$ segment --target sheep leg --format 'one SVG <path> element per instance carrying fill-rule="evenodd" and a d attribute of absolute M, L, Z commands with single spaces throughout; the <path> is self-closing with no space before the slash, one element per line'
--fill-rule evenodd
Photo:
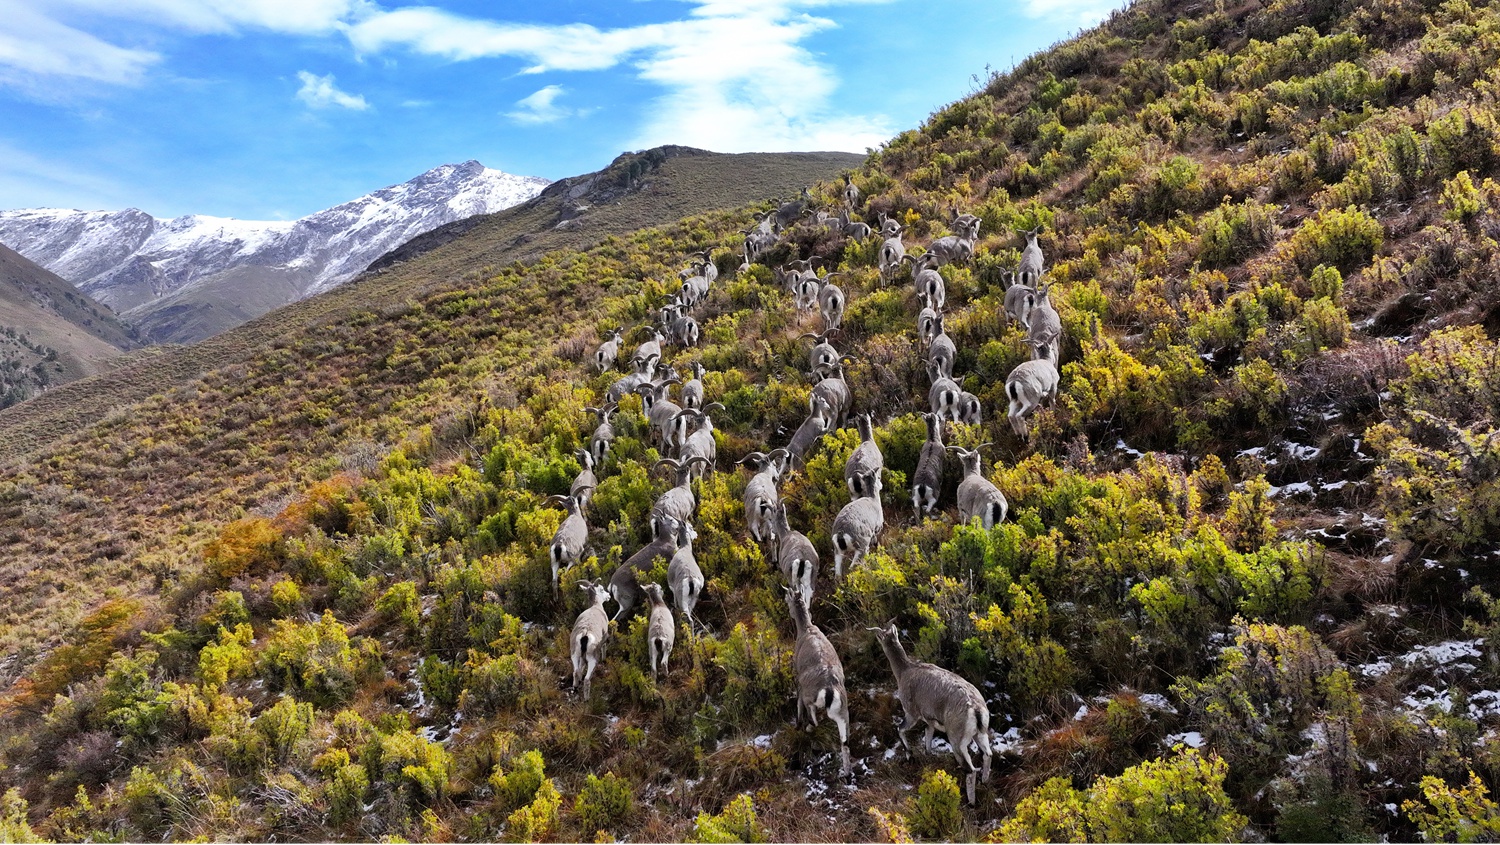
<path fill-rule="evenodd" d="M 835 690 L 827 710 L 829 718 L 835 723 L 839 731 L 841 749 L 841 774 L 847 778 L 852 772 L 848 742 L 849 729 L 848 724 L 848 714 L 845 707 L 844 697 Z"/>

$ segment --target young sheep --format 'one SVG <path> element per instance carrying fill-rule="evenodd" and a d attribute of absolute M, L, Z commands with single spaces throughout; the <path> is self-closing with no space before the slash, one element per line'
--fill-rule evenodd
<path fill-rule="evenodd" d="M 652 328 L 651 333 L 652 337 L 638 346 L 633 354 L 633 358 L 636 362 L 655 361 L 660 361 L 662 354 L 661 344 L 665 337 L 659 330 Z"/>
<path fill-rule="evenodd" d="M 592 496 L 592 492 L 599 482 L 594 470 L 595 465 L 592 454 L 588 449 L 579 449 L 574 452 L 580 461 L 581 469 L 570 485 L 569 496 L 579 499 L 580 510 L 586 507 Z"/>
<path fill-rule="evenodd" d="M 1043 255 L 1037 239 L 1042 227 L 1039 226 L 1031 230 L 1018 230 L 1026 240 L 1016 272 L 1017 281 L 1034 289 L 1043 275 L 1044 267 Z"/>
<path fill-rule="evenodd" d="M 1052 346 L 1046 342 L 1034 344 L 1034 353 L 1038 357 L 1020 364 L 1007 376 L 1005 391 L 1009 399 L 1008 418 L 1013 430 L 1023 439 L 1028 438 L 1028 427 L 1025 418 L 1045 401 L 1049 403 L 1055 399 L 1058 389 L 1059 373 L 1051 357 Z"/>
<path fill-rule="evenodd" d="M 779 503 L 772 512 L 771 533 L 771 544 L 776 565 L 783 575 L 789 588 L 800 593 L 806 603 L 811 603 L 819 562 L 815 547 L 804 533 L 792 529 L 789 525 L 786 502 Z"/>
<path fill-rule="evenodd" d="M 847 209 L 841 210 L 837 218 L 842 231 L 846 238 L 853 240 L 861 241 L 873 234 L 871 227 L 866 223 L 852 219 Z"/>
<path fill-rule="evenodd" d="M 1034 345 L 1038 343 L 1047 343 L 1050 348 L 1050 358 L 1056 364 L 1062 330 L 1060 316 L 1050 302 L 1050 283 L 1039 286 L 1035 295 L 1028 330 L 1028 341 Z"/>
<path fill-rule="evenodd" d="M 923 307 L 917 316 L 917 329 L 919 345 L 925 348 L 930 346 L 931 342 L 937 337 L 940 332 L 938 328 L 940 314 L 930 303 L 923 294 L 919 292 Z"/>
<path fill-rule="evenodd" d="M 642 592 L 650 601 L 650 612 L 647 632 L 649 661 L 651 665 L 652 681 L 657 682 L 659 669 L 662 674 L 669 674 L 668 662 L 675 640 L 675 624 L 670 607 L 664 599 L 661 586 L 654 583 L 649 583 L 642 586 Z"/>
<path fill-rule="evenodd" d="M 861 442 L 851 453 L 846 461 L 844 476 L 852 496 L 858 498 L 865 494 L 861 487 L 861 479 L 872 473 L 878 473 L 884 468 L 883 455 L 873 436 L 873 420 L 871 415 L 867 413 L 855 417 L 856 428 L 861 438 Z"/>
<path fill-rule="evenodd" d="M 830 536 L 834 549 L 835 577 L 842 578 L 844 556 L 850 556 L 850 568 L 865 557 L 884 527 L 884 514 L 880 498 L 881 486 L 881 473 L 877 471 L 862 476 L 859 485 L 865 492 L 865 496 L 854 500 L 844 506 L 836 517 L 830 530 Z"/>
<path fill-rule="evenodd" d="M 817 294 L 817 300 L 824 325 L 825 334 L 829 331 L 839 329 L 841 325 L 847 303 L 847 298 L 840 287 L 828 280 L 840 273 L 834 272 L 827 274 L 819 280 L 820 284 Z"/>
<path fill-rule="evenodd" d="M 808 416 L 793 434 L 786 448 L 787 453 L 795 465 L 801 466 L 809 450 L 832 428 L 833 414 L 826 399 L 817 395 L 812 395 L 809 400 L 812 408 Z"/>
<path fill-rule="evenodd" d="M 1005 519 L 1008 509 L 1008 503 L 1001 491 L 990 481 L 983 476 L 980 464 L 980 452 L 978 448 L 972 450 L 949 446 L 948 450 L 958 454 L 965 475 L 958 486 L 957 495 L 960 519 L 965 525 L 977 517 L 981 519 L 982 526 L 987 532 Z"/>
<path fill-rule="evenodd" d="M 695 624 L 694 612 L 705 584 L 704 575 L 696 560 L 691 543 L 697 537 L 691 523 L 683 522 L 677 531 L 677 547 L 669 564 L 667 576 L 667 583 L 673 594 L 676 605 L 691 626 Z"/>
<path fill-rule="evenodd" d="M 1002 275 L 1002 282 L 1005 286 L 1004 307 L 1003 314 L 1006 322 L 1013 319 L 1025 330 L 1030 331 L 1030 314 L 1035 302 L 1035 289 L 1017 280 L 1014 273 L 1007 272 Z"/>
<path fill-rule="evenodd" d="M 809 403 L 811 408 L 814 397 L 821 398 L 827 403 L 831 417 L 837 428 L 845 425 L 849 411 L 852 405 L 852 394 L 846 381 L 842 369 L 844 362 L 853 360 L 846 357 L 830 367 L 822 367 L 809 376 L 820 379 L 814 385 L 810 394 Z"/>
<path fill-rule="evenodd" d="M 861 192 L 857 185 L 852 182 L 852 175 L 844 174 L 844 181 L 843 198 L 848 210 L 857 207 Z"/>
<path fill-rule="evenodd" d="M 927 437 L 921 449 L 913 476 L 912 494 L 913 510 L 918 519 L 931 513 L 938 502 L 943 472 L 944 445 L 942 441 L 942 418 L 932 413 L 924 413 L 923 417 L 927 430 Z"/>
<path fill-rule="evenodd" d="M 693 477 L 701 478 L 706 474 L 712 473 L 716 465 L 716 442 L 713 436 L 713 423 L 707 412 L 712 409 L 724 410 L 723 404 L 713 402 L 701 409 L 684 409 L 678 413 L 676 420 L 696 419 L 697 425 L 692 431 L 687 430 L 685 421 L 679 432 L 679 455 L 683 462 L 698 459 Z"/>
<path fill-rule="evenodd" d="M 680 392 L 682 407 L 698 409 L 702 407 L 704 394 L 702 378 L 706 371 L 701 363 L 695 362 L 691 365 L 694 378 L 681 385 Z"/>
<path fill-rule="evenodd" d="M 806 599 L 799 590 L 787 589 L 785 598 L 796 634 L 796 644 L 794 648 L 794 669 L 797 680 L 797 707 L 796 726 L 813 730 L 818 722 L 817 710 L 823 709 L 838 728 L 840 740 L 841 775 L 848 777 L 852 770 L 848 746 L 849 730 L 848 696 L 846 691 L 842 664 L 832 645 L 817 625 L 811 621 Z"/>
<path fill-rule="evenodd" d="M 633 372 L 616 380 L 606 392 L 606 402 L 616 404 L 626 395 L 635 391 L 638 386 L 650 382 L 652 370 L 656 363 L 656 359 L 637 360 L 632 358 Z"/>
<path fill-rule="evenodd" d="M 891 274 L 901 263 L 905 254 L 905 249 L 901 237 L 900 226 L 894 221 L 888 219 L 885 223 L 887 227 L 895 226 L 895 233 L 889 233 L 889 228 L 884 231 L 885 237 L 877 256 L 880 284 L 885 285 L 890 283 Z"/>
<path fill-rule="evenodd" d="M 609 619 L 602 606 L 611 596 L 604 586 L 588 580 L 578 582 L 579 587 L 591 596 L 593 603 L 579 614 L 575 621 L 571 634 L 571 660 L 573 671 L 573 686 L 575 691 L 581 690 L 583 700 L 587 701 L 590 697 L 592 675 L 597 665 L 604 660 L 609 632 Z"/>
<path fill-rule="evenodd" d="M 698 260 L 694 264 L 697 274 L 702 276 L 710 283 L 715 282 L 719 275 L 718 267 L 712 258 L 709 250 L 706 249 L 690 255 L 698 257 Z"/>
<path fill-rule="evenodd" d="M 612 402 L 601 408 L 585 407 L 585 410 L 595 414 L 599 421 L 591 437 L 589 449 L 593 456 L 594 464 L 598 466 L 602 465 L 615 437 L 611 418 L 618 408 L 618 403 Z"/>
<path fill-rule="evenodd" d="M 635 392 L 642 397 L 642 410 L 648 424 L 648 438 L 665 452 L 671 447 L 672 422 L 682 409 L 668 398 L 671 386 L 680 383 L 674 376 L 659 383 L 650 382 L 636 386 Z"/>
<path fill-rule="evenodd" d="M 874 632 L 891 668 L 897 685 L 897 697 L 903 708 L 903 723 L 897 734 L 909 756 L 912 752 L 906 734 L 920 722 L 926 725 L 924 744 L 930 752 L 935 729 L 941 729 L 946 734 L 954 755 L 966 773 L 966 796 L 971 805 L 975 800 L 976 772 L 969 746 L 976 743 L 983 758 L 982 775 L 984 781 L 989 782 L 992 751 L 989 727 L 990 716 L 986 702 L 974 686 L 954 673 L 931 664 L 909 658 L 901 644 L 893 618 L 885 627 L 867 629 Z"/>
<path fill-rule="evenodd" d="M 561 502 L 569 512 L 555 533 L 549 548 L 552 590 L 554 597 L 558 595 L 560 574 L 566 568 L 578 564 L 585 549 L 588 538 L 588 527 L 583 512 L 583 505 L 578 496 L 550 496 L 547 502 Z"/>
<path fill-rule="evenodd" d="M 641 586 L 638 579 L 639 573 L 650 570 L 657 558 L 664 558 L 669 561 L 675 553 L 678 522 L 670 517 L 661 517 L 655 522 L 653 539 L 616 568 L 608 583 L 608 592 L 619 607 L 612 619 L 619 620 L 627 616 L 638 602 L 641 595 Z"/>
<path fill-rule="evenodd" d="M 816 342 L 809 351 L 809 367 L 810 371 L 816 371 L 821 367 L 830 367 L 839 362 L 841 356 L 828 340 L 829 336 L 838 332 L 834 330 L 820 334 L 806 333 L 800 336 L 799 339 L 812 339 Z"/>
<path fill-rule="evenodd" d="M 768 454 L 758 451 L 750 453 L 736 463 L 748 466 L 754 473 L 746 485 L 743 496 L 746 523 L 753 540 L 758 543 L 769 538 L 769 521 L 771 513 L 779 502 L 778 482 L 787 465 L 791 453 L 788 449 L 779 448 Z"/>
<path fill-rule="evenodd" d="M 610 333 L 609 339 L 599 346 L 594 356 L 594 362 L 600 374 L 614 368 L 617 358 L 618 358 L 619 348 L 623 338 L 623 328 L 617 328 Z"/>
<path fill-rule="evenodd" d="M 960 390 L 955 413 L 958 422 L 970 425 L 977 425 L 983 422 L 982 403 L 976 395 L 965 390 Z"/>
<path fill-rule="evenodd" d="M 673 459 L 665 458 L 658 460 L 654 467 L 669 466 L 676 472 L 676 484 L 657 498 L 650 512 L 650 524 L 654 535 L 656 523 L 665 516 L 680 523 L 693 517 L 696 506 L 696 500 L 691 485 L 693 466 L 704 459 L 695 457 L 680 462 Z"/>
<path fill-rule="evenodd" d="M 962 391 L 954 380 L 943 373 L 935 362 L 928 361 L 928 374 L 932 381 L 929 391 L 929 401 L 931 412 L 940 417 L 958 421 L 958 405 Z"/>
<path fill-rule="evenodd" d="M 685 307 L 695 307 L 707 297 L 710 287 L 710 281 L 704 275 L 693 275 L 682 282 L 680 290 L 681 299 Z"/>
<path fill-rule="evenodd" d="M 936 333 L 927 347 L 927 360 L 929 364 L 935 365 L 942 376 L 951 378 L 954 370 L 956 359 L 956 344 L 946 332 L 945 321 L 945 315 L 939 310 L 934 317 L 934 328 Z"/>

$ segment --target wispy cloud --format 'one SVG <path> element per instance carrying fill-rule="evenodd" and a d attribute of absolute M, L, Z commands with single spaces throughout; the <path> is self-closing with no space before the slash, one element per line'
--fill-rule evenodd
<path fill-rule="evenodd" d="M 160 55 L 152 51 L 117 46 L 55 19 L 24 0 L 0 0 L 0 82 L 25 87 L 42 79 L 57 78 L 130 85 L 138 83 L 147 69 L 162 59 Z"/>
<path fill-rule="evenodd" d="M 362 95 L 354 95 L 338 89 L 335 84 L 334 75 L 318 76 L 306 71 L 298 71 L 298 77 L 302 83 L 302 87 L 297 93 L 297 98 L 312 108 L 325 108 L 336 107 L 360 111 L 367 110 L 369 105 Z"/>
<path fill-rule="evenodd" d="M 632 146 L 649 146 L 669 142 L 700 146 L 724 152 L 812 148 L 862 151 L 886 139 L 892 133 L 885 117 L 841 114 L 830 102 L 839 80 L 801 44 L 814 34 L 837 26 L 833 21 L 807 13 L 811 8 L 872 0 L 777 0 L 749 4 L 724 0 L 699 0 L 686 19 L 606 30 L 583 24 L 540 26 L 468 18 L 431 7 L 410 7 L 367 15 L 347 29 L 349 40 L 363 54 L 402 49 L 455 61 L 507 56 L 526 62 L 523 73 L 604 70 L 630 63 L 638 77 L 666 90 L 648 106 Z M 548 109 L 557 95 L 550 86 L 532 95 L 543 108 L 510 113 L 513 118 L 533 123 L 556 119 Z"/>
<path fill-rule="evenodd" d="M 1024 12 L 1028 17 L 1037 18 L 1071 19 L 1081 27 L 1091 26 L 1101 20 L 1113 10 L 1125 5 L 1124 0 L 1024 0 L 1023 6 Z"/>
<path fill-rule="evenodd" d="M 506 113 L 512 120 L 524 124 L 540 124 L 553 122 L 575 114 L 574 110 L 558 106 L 554 101 L 566 91 L 560 85 L 550 85 L 517 102 L 518 110 Z"/>
<path fill-rule="evenodd" d="M 836 27 L 835 21 L 812 14 L 816 9 L 886 0 L 695 0 L 681 20 L 604 29 L 587 24 L 538 25 L 468 17 L 430 6 L 380 7 L 371 0 L 0 0 L 0 8 L 39 9 L 30 15 L 33 27 L 60 30 L 29 55 L 0 40 L 0 83 L 5 83 L 4 68 L 25 65 L 35 74 L 77 73 L 101 80 L 138 80 L 160 55 L 113 44 L 57 22 L 71 13 L 140 21 L 186 32 L 230 32 L 251 28 L 298 35 L 344 36 L 359 54 L 373 55 L 402 50 L 455 62 L 504 57 L 520 60 L 524 74 L 628 69 L 640 80 L 660 86 L 662 93 L 646 105 L 632 145 L 682 143 L 723 151 L 823 148 L 862 151 L 891 135 L 888 119 L 877 115 L 852 116 L 839 110 L 832 99 L 840 80 L 804 45 L 813 35 Z M 365 98 L 336 89 L 332 78 L 303 72 L 298 98 L 315 108 L 369 109 Z M 548 85 L 518 103 L 509 116 L 520 123 L 545 123 L 576 113 L 556 104 L 562 86 Z M 1046 4 L 1099 5 L 1100 0 L 1026 0 L 1038 9 Z M 14 32 L 10 23 L 0 23 L 0 38 Z"/>

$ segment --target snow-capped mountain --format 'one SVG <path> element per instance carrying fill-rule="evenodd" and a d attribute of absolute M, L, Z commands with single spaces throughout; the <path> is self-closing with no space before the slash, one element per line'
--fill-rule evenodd
<path fill-rule="evenodd" d="M 250 221 L 194 215 L 162 220 L 136 209 L 112 212 L 38 209 L 0 211 L 0 241 L 116 310 L 155 341 L 192 342 L 293 301 L 334 287 L 358 274 L 375 259 L 419 234 L 462 218 L 499 211 L 530 199 L 549 183 L 546 179 L 511 175 L 470 161 L 435 168 L 412 179 L 294 221 Z"/>

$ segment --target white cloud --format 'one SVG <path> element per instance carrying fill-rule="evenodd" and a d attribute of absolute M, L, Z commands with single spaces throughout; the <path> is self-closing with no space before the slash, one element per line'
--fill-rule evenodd
<path fill-rule="evenodd" d="M 297 93 L 297 98 L 312 108 L 342 107 L 346 109 L 362 111 L 368 109 L 369 105 L 363 96 L 350 94 L 336 88 L 333 75 L 318 76 L 306 71 L 298 71 L 298 77 L 302 83 L 302 87 Z"/>
<path fill-rule="evenodd" d="M 813 35 L 836 27 L 832 20 L 810 13 L 819 8 L 885 0 L 694 0 L 683 19 L 606 29 L 586 24 L 538 25 L 467 17 L 431 6 L 379 7 L 371 0 L 0 0 L 0 11 L 16 4 L 30 15 L 34 28 L 53 27 L 52 38 L 8 38 L 13 26 L 0 17 L 0 84 L 5 83 L 4 68 L 24 66 L 33 74 L 81 75 L 102 81 L 138 81 L 160 55 L 118 46 L 57 21 L 69 17 L 127 19 L 185 32 L 230 32 L 252 28 L 297 35 L 343 34 L 359 54 L 375 54 L 403 50 L 456 62 L 504 57 L 522 61 L 521 73 L 600 71 L 624 67 L 644 81 L 660 86 L 662 94 L 647 105 L 634 146 L 674 142 L 724 151 L 825 148 L 858 151 L 877 145 L 892 133 L 884 117 L 843 115 L 832 101 L 840 80 L 803 45 Z M 313 107 L 370 108 L 364 98 L 338 90 L 330 77 L 318 77 L 304 71 L 298 98 Z M 563 88 L 550 84 L 522 101 L 509 116 L 520 122 L 541 123 L 578 113 L 556 105 Z M 1026 0 L 1033 8 L 1062 4 L 1071 8 L 1098 5 L 1101 0 Z M 28 53 L 22 48 L 33 42 L 41 44 Z"/>
<path fill-rule="evenodd" d="M 869 0 L 777 0 L 748 4 L 738 0 L 698 0 L 687 19 L 606 30 L 583 24 L 539 26 L 466 18 L 434 7 L 411 7 L 369 14 L 349 27 L 348 37 L 357 50 L 367 54 L 402 49 L 455 61 L 507 56 L 527 63 L 522 72 L 606 70 L 629 62 L 640 79 L 660 85 L 666 92 L 650 104 L 632 146 L 680 143 L 724 151 L 807 149 L 865 150 L 886 140 L 892 132 L 883 117 L 841 115 L 829 104 L 839 80 L 800 43 L 815 33 L 835 27 L 834 21 L 808 14 L 806 8 Z M 534 123 L 557 119 L 567 113 L 553 104 L 560 87 L 549 85 L 521 102 L 511 118 Z"/>
<path fill-rule="evenodd" d="M 517 102 L 518 110 L 507 113 L 507 116 L 521 124 L 539 124 L 553 122 L 576 114 L 575 110 L 558 106 L 554 101 L 566 91 L 560 85 L 549 85 L 539 90 Z"/>
<path fill-rule="evenodd" d="M 19 85 L 42 78 L 55 77 L 121 84 L 136 84 L 148 68 L 160 60 L 160 55 L 151 51 L 119 47 L 47 16 L 24 0 L 0 0 L 0 81 Z"/>
<path fill-rule="evenodd" d="M 1023 4 L 1024 12 L 1028 17 L 1037 18 L 1071 19 L 1081 27 L 1090 27 L 1105 18 L 1112 10 L 1120 8 L 1125 4 L 1124 0 L 1026 0 Z"/>

